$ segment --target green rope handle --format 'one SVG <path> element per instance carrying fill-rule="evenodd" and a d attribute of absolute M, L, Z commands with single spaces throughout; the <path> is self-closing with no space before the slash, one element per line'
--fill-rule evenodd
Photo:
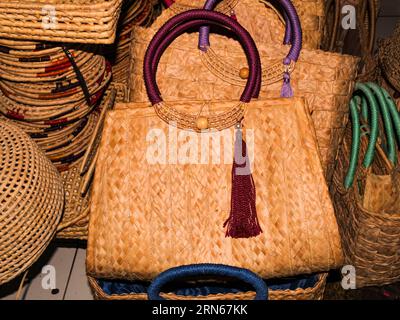
<path fill-rule="evenodd" d="M 388 92 L 382 87 L 380 87 L 381 92 L 382 92 L 385 97 L 389 110 L 390 114 L 393 124 L 396 133 L 397 143 L 400 148 L 400 114 L 394 101 Z"/>
<path fill-rule="evenodd" d="M 352 140 L 350 160 L 348 171 L 345 178 L 344 185 L 346 189 L 350 188 L 353 183 L 356 171 L 360 148 L 361 136 L 361 132 L 359 115 L 358 110 L 358 105 L 357 101 L 359 97 L 356 96 L 351 99 L 350 104 L 350 112 L 352 127 Z"/>
<path fill-rule="evenodd" d="M 366 153 L 364 158 L 363 163 L 364 168 L 369 168 L 373 161 L 375 153 L 375 148 L 379 132 L 378 123 L 378 104 L 372 92 L 366 85 L 361 83 L 356 83 L 356 90 L 362 92 L 365 96 L 367 100 L 369 109 L 369 124 L 371 129 L 369 142 Z"/>
<path fill-rule="evenodd" d="M 380 87 L 374 83 L 369 82 L 365 84 L 370 88 L 377 98 L 379 102 L 380 109 L 383 121 L 387 142 L 387 154 L 388 158 L 393 164 L 397 164 L 397 151 L 395 138 L 393 128 L 391 116 L 388 109 L 389 109 L 387 100 Z"/>

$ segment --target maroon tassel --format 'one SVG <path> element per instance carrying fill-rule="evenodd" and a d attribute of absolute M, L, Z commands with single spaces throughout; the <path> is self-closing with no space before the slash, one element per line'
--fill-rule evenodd
<path fill-rule="evenodd" d="M 236 131 L 234 154 L 234 159 L 232 169 L 231 209 L 229 218 L 224 222 L 224 227 L 227 227 L 226 233 L 226 237 L 239 238 L 248 238 L 258 236 L 262 231 L 258 219 L 256 209 L 256 192 L 253 178 L 251 172 L 249 157 L 248 158 L 246 144 L 242 137 L 242 131 L 239 127 Z"/>

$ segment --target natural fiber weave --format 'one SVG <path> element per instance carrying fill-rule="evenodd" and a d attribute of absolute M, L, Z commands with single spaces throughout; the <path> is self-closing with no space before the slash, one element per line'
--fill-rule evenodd
<path fill-rule="evenodd" d="M 361 57 L 360 69 L 358 81 L 373 81 L 373 74 L 376 67 L 373 54 L 375 43 L 376 29 L 376 25 L 380 4 L 379 0 L 326 0 L 326 22 L 324 28 L 324 34 L 321 48 L 328 51 L 353 54 Z M 346 30 L 341 25 L 343 17 L 341 10 L 344 5 L 353 5 L 356 9 L 356 30 Z"/>
<path fill-rule="evenodd" d="M 334 204 L 342 239 L 343 252 L 345 257 L 345 263 L 354 266 L 356 270 L 356 287 L 383 285 L 399 281 L 400 277 L 400 257 L 399 253 L 400 241 L 399 235 L 400 225 L 400 209 L 399 186 L 400 177 L 397 169 L 393 169 L 390 162 L 378 144 L 374 161 L 370 169 L 365 169 L 361 161 L 366 151 L 368 139 L 364 136 L 361 142 L 361 148 L 356 178 L 352 187 L 346 189 L 343 184 L 349 165 L 349 156 L 351 148 L 352 134 L 351 127 L 349 123 L 344 140 L 337 157 L 337 165 L 330 190 Z"/>
<path fill-rule="evenodd" d="M 398 23 L 395 30 L 393 35 L 388 39 L 383 40 L 379 42 L 379 62 L 381 70 L 383 75 L 393 88 L 400 94 L 400 67 L 399 63 L 400 57 L 400 23 Z"/>
<path fill-rule="evenodd" d="M 128 0 L 123 3 L 121 15 L 117 31 L 117 40 L 116 38 L 113 66 L 113 81 L 126 83 L 129 76 L 128 74 L 129 68 L 129 50 L 131 34 L 133 27 L 137 25 L 147 27 L 151 24 L 155 17 L 157 12 L 154 7 L 153 1 L 149 0 Z"/>
<path fill-rule="evenodd" d="M 237 70 L 247 66 L 245 57 L 240 46 L 235 41 L 212 33 L 210 38 L 212 51 L 218 54 L 219 60 L 207 53 L 206 55 L 197 49 L 197 33 L 182 35 L 167 49 L 160 62 L 157 78 L 164 100 L 169 101 L 186 99 L 197 100 L 227 100 L 234 99 L 240 95 L 242 89 L 243 81 L 236 72 L 234 80 L 230 80 Z M 291 75 L 291 83 L 296 96 L 304 96 L 311 111 L 323 164 L 328 181 L 333 171 L 334 160 L 348 117 L 348 109 L 347 105 L 351 95 L 355 79 L 358 59 L 354 57 L 313 50 L 303 50 L 297 63 Z M 282 45 L 272 45 L 265 41 L 265 35 L 259 35 L 263 29 L 259 28 L 258 20 L 254 18 L 255 24 L 246 26 L 256 41 L 261 57 L 264 70 L 261 98 L 279 98 L 282 85 L 283 69 L 281 62 L 290 48 Z M 146 48 L 154 34 L 174 13 L 165 9 L 161 16 L 153 24 L 149 29 L 135 28 L 132 35 L 129 93 L 129 100 L 133 102 L 141 102 L 148 101 L 143 79 L 143 60 Z M 250 12 L 266 12 L 262 4 L 255 1 L 244 1 Z M 200 82 L 203 90 L 197 90 Z M 283 30 L 279 38 L 283 39 Z"/>
<path fill-rule="evenodd" d="M 111 88 L 107 93 L 99 109 L 94 112 L 98 114 L 95 127 L 89 136 L 88 145 L 85 154 L 80 161 L 61 174 L 63 180 L 65 192 L 65 206 L 63 218 L 57 229 L 57 238 L 66 239 L 73 239 L 86 240 L 88 233 L 89 211 L 89 205 L 91 193 L 91 184 L 93 172 L 89 169 L 95 161 L 98 145 L 98 141 L 100 140 L 106 113 L 113 108 L 116 95 L 116 91 L 111 83 Z"/>
<path fill-rule="evenodd" d="M 229 15 L 233 10 L 239 22 L 257 39 L 264 43 L 282 43 L 284 26 L 281 19 L 277 16 L 275 6 L 277 1 L 258 0 L 254 1 L 242 0 L 224 0 L 219 2 L 216 10 Z M 318 49 L 320 45 L 324 23 L 324 0 L 292 0 L 294 6 L 295 6 L 300 18 L 303 31 L 303 44 L 304 48 L 313 49 Z M 170 7 L 175 14 L 195 8 L 202 8 L 206 0 L 175 0 L 175 3 Z M 267 7 L 258 6 L 260 10 L 254 10 L 258 7 L 251 4 L 257 2 L 262 3 Z"/>
<path fill-rule="evenodd" d="M 0 203 L 0 285 L 11 280 L 26 270 L 31 264 L 35 262 L 47 246 L 53 237 L 61 217 L 64 203 L 64 192 L 61 179 L 57 171 L 35 144 L 23 131 L 7 123 L 0 121 L 0 186 L 1 190 Z"/>
<path fill-rule="evenodd" d="M 43 41 L 110 44 L 114 42 L 117 24 L 123 0 L 9 0 L 2 0 L 0 3 L 0 24 L 2 27 L 0 33 L 0 37 L 19 39 L 25 39 Z M 52 17 L 53 11 L 56 15 Z"/>
<path fill-rule="evenodd" d="M 318 277 L 318 281 L 313 288 L 290 290 L 269 290 L 268 295 L 269 300 L 322 300 L 325 288 L 327 273 L 321 273 Z M 165 293 L 161 294 L 162 297 L 169 300 L 253 300 L 256 292 L 245 292 L 243 293 L 219 294 L 204 296 L 180 296 L 173 293 Z M 147 294 L 143 293 L 139 294 L 108 295 L 104 292 L 95 279 L 89 276 L 88 281 L 94 295 L 95 299 L 102 300 L 147 300 Z"/>
<path fill-rule="evenodd" d="M 100 278 L 135 279 L 151 279 L 164 270 L 176 266 L 192 263 L 221 263 L 250 269 L 265 278 L 285 276 L 327 270 L 340 265 L 342 259 L 338 231 L 323 174 L 307 112 L 301 99 L 278 99 L 265 101 L 261 100 L 252 102 L 246 110 L 243 126 L 248 130 L 254 130 L 254 145 L 255 155 L 252 164 L 257 193 L 257 206 L 258 216 L 263 233 L 258 237 L 246 239 L 233 239 L 225 236 L 223 224 L 229 214 L 232 156 L 221 151 L 226 160 L 219 164 L 169 164 L 152 164 L 146 157 L 150 141 L 145 140 L 151 129 L 156 129 L 169 136 L 169 128 L 146 103 L 122 106 L 108 113 L 102 138 L 95 176 L 89 230 L 87 265 L 88 274 Z M 205 103 L 182 102 L 173 104 L 176 109 L 197 112 Z M 209 112 L 226 111 L 232 107 L 232 102 L 209 103 Z M 200 140 L 201 134 L 180 130 L 180 135 L 194 135 Z M 233 127 L 220 133 L 232 139 Z M 224 150 L 231 150 L 232 142 L 225 141 Z M 197 149 L 192 155 L 193 159 L 201 159 Z M 185 139 L 178 141 L 178 151 Z"/>

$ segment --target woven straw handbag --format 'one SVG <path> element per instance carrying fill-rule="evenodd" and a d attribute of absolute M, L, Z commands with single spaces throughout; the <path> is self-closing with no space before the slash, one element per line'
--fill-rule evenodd
<path fill-rule="evenodd" d="M 228 266 L 218 266 L 223 272 L 205 282 L 204 277 L 205 269 L 203 265 L 193 265 L 191 266 L 185 266 L 169 269 L 149 283 L 141 281 L 135 281 L 99 280 L 89 277 L 89 283 L 96 299 L 107 300 L 145 300 L 149 298 L 154 299 L 153 295 L 155 290 L 156 300 L 160 296 L 165 299 L 172 300 L 246 300 L 255 299 L 256 293 L 253 288 L 267 286 L 267 295 L 262 299 L 277 300 L 321 300 L 323 297 L 327 274 L 310 275 L 299 279 L 280 279 L 277 281 L 256 280 L 257 285 L 249 286 L 245 286 L 241 283 L 223 280 L 230 274 Z M 182 281 L 188 276 L 187 272 L 187 268 L 191 268 L 190 281 Z M 233 279 L 238 278 L 234 274 Z M 164 280 L 168 277 L 168 281 Z M 158 293 L 162 290 L 162 294 Z"/>
<path fill-rule="evenodd" d="M 152 107 L 147 103 L 132 104 L 129 108 L 110 111 L 106 118 L 95 175 L 90 217 L 87 259 L 87 275 L 99 278 L 134 280 L 150 280 L 165 270 L 177 266 L 207 262 L 247 268 L 263 278 L 286 276 L 323 271 L 339 266 L 342 261 L 339 234 L 319 158 L 314 134 L 304 100 L 298 98 L 249 101 L 260 91 L 261 66 L 257 49 L 248 32 L 231 18 L 216 12 L 200 10 L 192 10 L 176 16 L 167 22 L 155 35 L 147 50 L 144 66 L 144 77 Z M 249 61 L 249 75 L 247 83 L 239 101 L 163 102 L 155 77 L 158 62 L 164 51 L 173 40 L 191 27 L 197 27 L 205 23 L 217 24 L 229 27 L 239 39 Z M 199 147 L 198 142 L 209 134 L 223 140 L 223 144 Z M 163 141 L 168 141 L 169 157 L 164 160 Z M 190 139 L 197 147 L 187 149 Z"/>
<path fill-rule="evenodd" d="M 0 19 L 0 37 L 12 39 L 22 39 L 43 41 L 85 43 L 110 44 L 114 42 L 117 25 L 123 0 L 0 0 L 0 12 L 2 13 Z"/>
<path fill-rule="evenodd" d="M 238 18 L 240 23 L 253 34 L 251 26 L 256 24 L 259 28 L 258 34 L 263 37 L 269 36 L 268 42 L 269 44 L 271 41 L 281 43 L 282 23 L 285 20 L 284 15 L 280 14 L 280 20 L 276 13 L 279 13 L 277 9 L 279 1 L 275 0 L 253 0 L 253 2 L 259 2 L 264 4 L 267 8 L 261 11 L 252 11 L 257 7 L 251 6 L 245 6 L 250 2 L 239 0 L 224 0 L 218 2 L 218 11 L 225 13 L 234 14 Z M 292 0 L 293 3 L 299 15 L 303 31 L 303 47 L 309 49 L 317 49 L 320 47 L 324 22 L 324 0 Z M 205 0 L 164 0 L 165 7 L 172 9 L 176 13 L 183 12 L 192 9 L 203 7 Z M 253 20 L 255 16 L 257 21 Z"/>
<path fill-rule="evenodd" d="M 360 81 L 372 80 L 376 66 L 373 56 L 375 41 L 377 19 L 380 5 L 378 0 L 326 0 L 326 14 L 324 35 L 321 47 L 325 50 L 353 54 L 361 57 L 360 72 L 358 79 Z M 343 17 L 342 8 L 347 5 L 356 7 L 356 30 L 345 29 L 341 27 Z M 356 46 L 353 44 L 360 44 Z"/>
<path fill-rule="evenodd" d="M 398 151 L 396 141 L 400 136 L 400 116 L 393 101 L 385 90 L 373 83 L 357 84 L 354 97 L 351 102 L 352 126 L 347 127 L 347 133 L 338 155 L 338 159 L 331 190 L 342 238 L 342 242 L 346 263 L 355 267 L 357 288 L 370 285 L 382 285 L 398 281 L 400 277 L 400 259 L 399 254 L 400 240 L 399 236 L 400 228 L 400 220 L 399 175 L 396 167 Z M 380 130 L 379 122 L 383 123 L 384 131 Z M 385 149 L 381 146 L 386 143 Z"/>
<path fill-rule="evenodd" d="M 56 169 L 35 144 L 23 131 L 8 123 L 0 121 L 0 186 L 1 190 L 0 197 L 0 285 L 12 280 L 23 272 L 35 262 L 49 244 L 53 237 L 62 215 L 64 202 L 64 192 L 61 179 Z"/>
<path fill-rule="evenodd" d="M 354 57 L 314 50 L 302 50 L 297 63 L 292 58 L 289 67 L 282 62 L 292 47 L 280 44 L 270 45 L 260 33 L 259 23 L 254 23 L 249 29 L 256 42 L 262 58 L 263 68 L 262 76 L 263 84 L 260 94 L 261 98 L 275 98 L 281 95 L 283 77 L 287 78 L 287 70 L 290 74 L 290 82 L 295 95 L 306 98 L 312 117 L 316 132 L 318 144 L 326 177 L 329 178 L 333 172 L 334 160 L 348 117 L 347 105 L 350 98 L 356 73 L 358 59 Z M 211 35 L 210 40 L 211 45 L 207 51 L 196 49 L 198 40 L 196 34 L 185 34 L 174 42 L 168 49 L 160 62 L 158 81 L 165 100 L 180 100 L 185 96 L 194 100 L 233 99 L 239 95 L 246 82 L 247 69 L 245 56 L 237 42 L 222 35 Z M 129 100 L 133 102 L 143 102 L 148 100 L 143 80 L 143 59 L 146 48 L 155 32 L 175 13 L 168 9 L 148 29 L 136 28 L 132 32 Z M 257 1 L 242 0 L 238 2 L 253 12 L 266 12 L 265 6 Z M 297 16 L 292 9 L 288 20 L 299 29 Z M 198 82 L 202 83 L 204 90 L 195 90 Z M 287 8 L 293 8 L 288 2 L 284 1 Z M 284 38 L 284 31 L 282 27 L 280 39 Z M 259 21 L 250 18 L 244 21 Z M 245 8 L 240 12 L 246 12 Z"/>

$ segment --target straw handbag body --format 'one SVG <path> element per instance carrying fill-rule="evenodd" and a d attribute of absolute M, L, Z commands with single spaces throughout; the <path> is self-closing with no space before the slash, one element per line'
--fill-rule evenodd
<path fill-rule="evenodd" d="M 398 281 L 400 277 L 399 239 L 400 227 L 400 209 L 399 186 L 400 179 L 397 168 L 394 164 L 397 163 L 398 151 L 396 141 L 400 136 L 400 117 L 394 103 L 386 91 L 375 84 L 357 84 L 355 96 L 351 103 L 352 125 L 348 127 L 344 142 L 338 154 L 338 163 L 331 186 L 331 190 L 342 238 L 343 249 L 346 263 L 355 267 L 357 288 L 370 285 L 383 285 Z M 384 124 L 384 134 L 379 132 L 379 121 Z M 385 152 L 379 141 L 386 141 Z M 367 126 L 368 132 L 362 132 Z M 362 99 L 361 108 L 358 107 Z"/>
<path fill-rule="evenodd" d="M 259 21 L 255 15 L 253 20 L 249 19 L 244 21 L 255 21 L 246 25 L 254 38 L 260 52 L 263 69 L 260 98 L 277 98 L 282 94 L 282 81 L 290 75 L 290 83 L 295 96 L 304 97 L 308 104 L 316 131 L 318 144 L 326 177 L 330 178 L 334 165 L 334 160 L 348 117 L 347 105 L 351 95 L 357 68 L 357 58 L 321 51 L 304 49 L 300 52 L 294 52 L 291 45 L 272 44 L 265 35 L 260 35 L 265 18 Z M 233 99 L 239 95 L 245 84 L 248 71 L 245 57 L 237 42 L 223 35 L 211 35 L 208 50 L 199 50 L 197 33 L 184 35 L 172 43 L 161 60 L 157 79 L 165 100 L 179 100 L 185 97 L 195 100 L 203 100 Z M 143 79 L 143 57 L 147 46 L 154 34 L 174 13 L 171 8 L 164 11 L 149 29 L 135 28 L 132 34 L 129 97 L 131 102 L 148 101 Z M 268 12 L 263 4 L 256 1 L 240 0 L 239 4 L 246 7 L 241 11 L 237 10 L 237 18 L 241 23 L 240 12 L 246 12 L 247 8 L 253 12 Z M 291 24 L 297 28 L 291 27 L 293 40 L 286 39 L 287 43 L 295 43 L 295 30 L 299 30 L 297 14 L 286 17 Z M 284 30 L 282 25 L 279 40 L 284 39 Z M 197 90 L 198 83 L 202 84 L 203 90 Z M 285 2 L 287 7 L 291 5 Z"/>
<path fill-rule="evenodd" d="M 265 278 L 322 271 L 339 266 L 342 260 L 338 230 L 318 154 L 313 130 L 304 101 L 300 99 L 282 99 L 250 101 L 259 91 L 261 68 L 257 49 L 249 34 L 236 22 L 223 14 L 201 10 L 193 10 L 175 16 L 157 32 L 146 53 L 144 67 L 147 90 L 152 107 L 147 103 L 131 104 L 129 108 L 110 111 L 106 119 L 95 176 L 89 228 L 87 263 L 88 274 L 97 278 L 142 279 L 150 280 L 166 269 L 186 264 L 215 263 L 246 268 Z M 248 81 L 239 101 L 163 102 L 155 77 L 158 62 L 164 50 L 178 35 L 192 27 L 198 27 L 205 22 L 213 24 L 218 23 L 228 27 L 237 35 L 246 52 L 249 63 Z"/>

